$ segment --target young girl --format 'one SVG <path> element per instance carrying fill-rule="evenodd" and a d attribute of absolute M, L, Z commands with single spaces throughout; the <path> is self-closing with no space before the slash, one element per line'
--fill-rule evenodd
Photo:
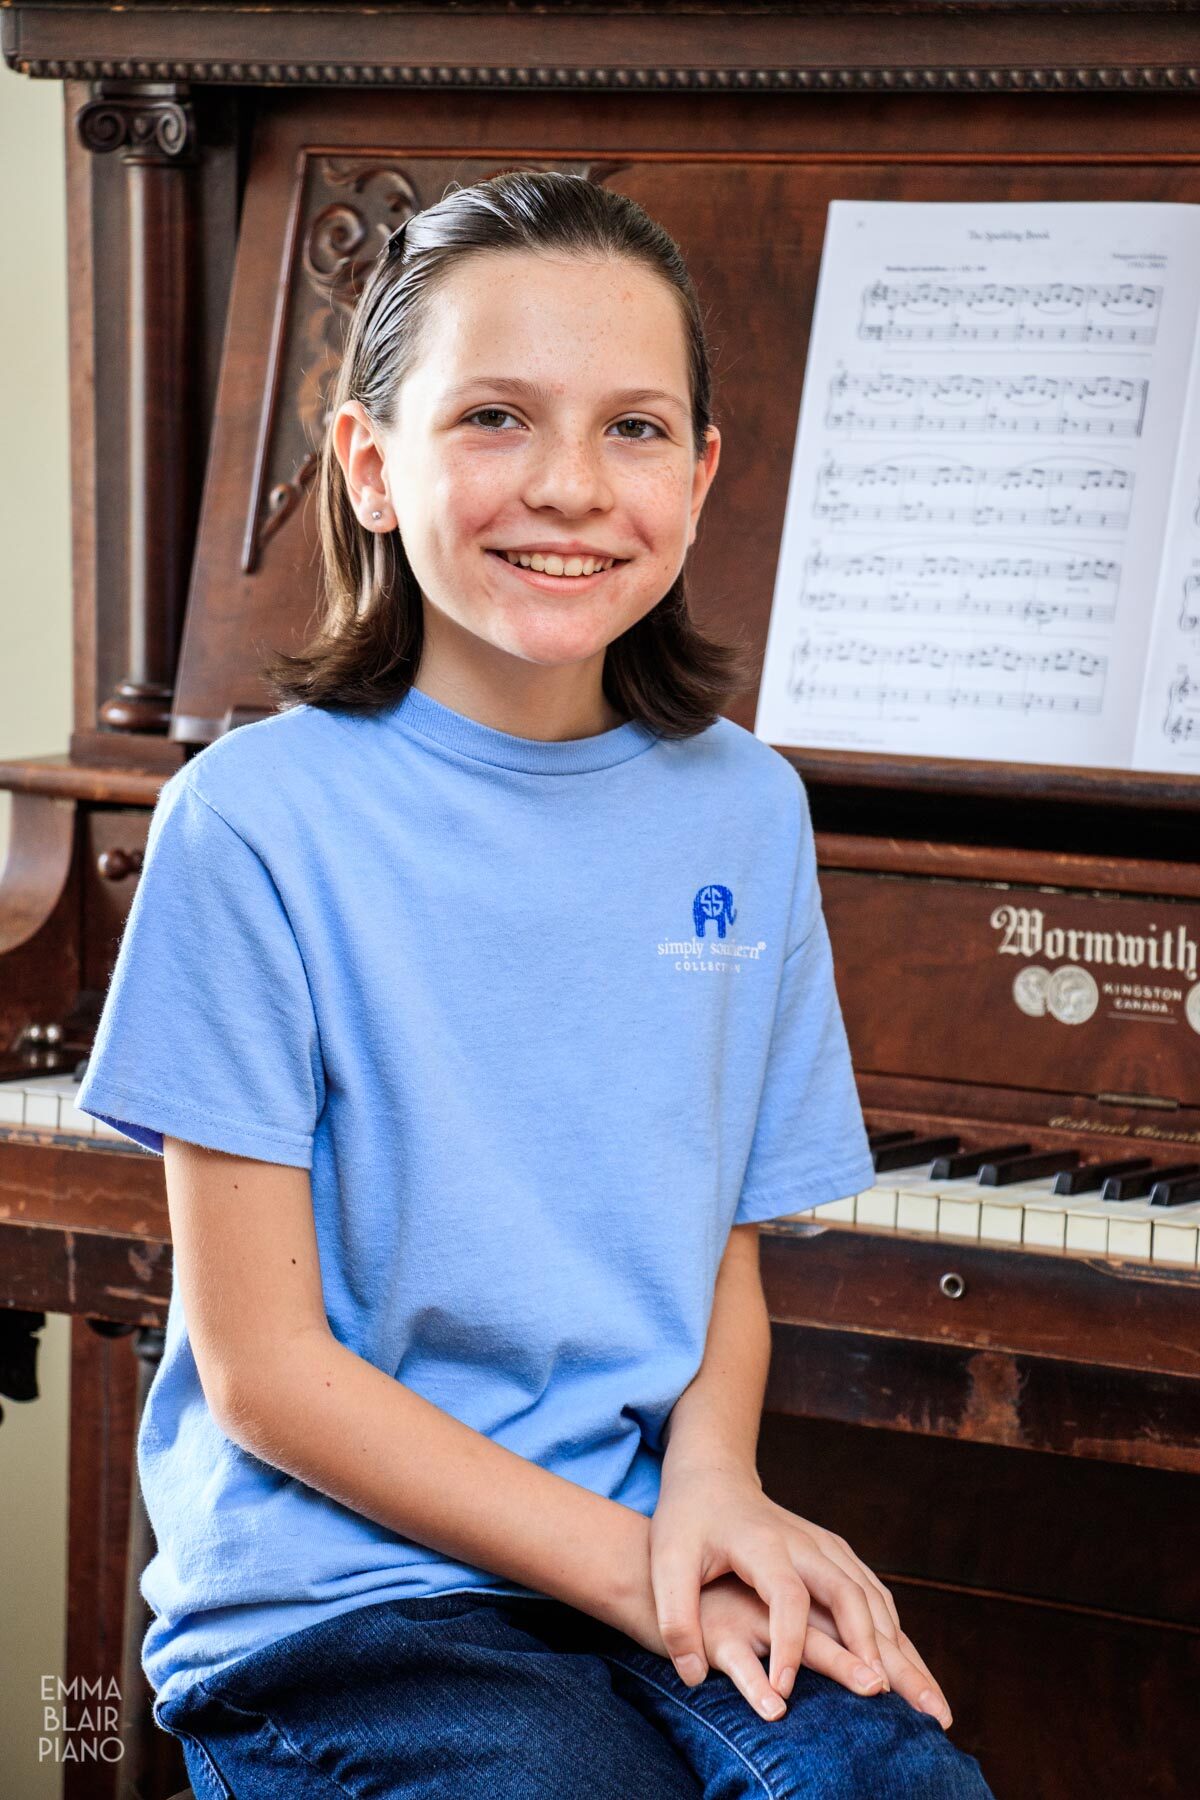
<path fill-rule="evenodd" d="M 334 393 L 319 488 L 328 615 L 319 638 L 269 671 L 285 709 L 209 745 L 164 785 L 79 1105 L 164 1157 L 176 1270 L 163 1354 L 139 1432 L 139 1474 L 158 1545 L 142 1584 L 154 1616 L 143 1650 L 159 1723 L 179 1736 L 199 1800 L 334 1796 L 630 1800 L 630 1796 L 988 1796 L 977 1762 L 952 1745 L 945 1696 L 900 1625 L 892 1596 L 839 1535 L 768 1500 L 753 1465 L 771 1336 L 758 1273 L 757 1221 L 835 1200 L 873 1179 L 836 996 L 804 792 L 786 760 L 719 712 L 747 670 L 690 623 L 681 573 L 720 454 L 698 301 L 676 245 L 635 203 L 575 176 L 512 172 L 451 194 L 391 235 L 362 286 Z"/>

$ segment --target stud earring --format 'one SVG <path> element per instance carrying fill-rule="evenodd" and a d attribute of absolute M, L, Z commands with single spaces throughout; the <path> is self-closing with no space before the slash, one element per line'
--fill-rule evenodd
<path fill-rule="evenodd" d="M 381 518 L 382 514 L 379 510 L 374 510 L 371 515 L 373 519 L 377 520 Z"/>

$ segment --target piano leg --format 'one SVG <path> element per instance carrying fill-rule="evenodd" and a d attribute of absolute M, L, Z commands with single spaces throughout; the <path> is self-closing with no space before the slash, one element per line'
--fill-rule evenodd
<path fill-rule="evenodd" d="M 161 1355 L 163 1330 L 77 1316 L 72 1322 L 70 1486 L 67 1677 L 81 1682 L 81 1698 L 64 1703 L 70 1712 L 98 1704 L 82 1694 L 82 1682 L 100 1683 L 101 1703 L 119 1707 L 120 1755 L 110 1760 L 64 1764 L 63 1800 L 165 1800 L 187 1785 L 187 1773 L 178 1741 L 155 1724 L 150 1708 L 153 1697 L 140 1667 L 140 1650 L 149 1615 L 137 1584 L 153 1549 L 153 1538 L 138 1489 L 135 1458 L 137 1428 L 145 1396 Z"/>

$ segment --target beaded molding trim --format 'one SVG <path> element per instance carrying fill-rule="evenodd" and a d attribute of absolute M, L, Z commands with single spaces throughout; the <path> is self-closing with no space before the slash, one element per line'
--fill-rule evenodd
<path fill-rule="evenodd" d="M 9 63 L 18 72 L 41 78 L 289 84 L 434 89 L 665 91 L 1055 93 L 1063 92 L 1184 91 L 1200 89 L 1200 66 L 1038 67 L 766 68 L 762 69 L 545 67 L 186 61 L 152 61 L 125 59 L 16 59 Z"/>

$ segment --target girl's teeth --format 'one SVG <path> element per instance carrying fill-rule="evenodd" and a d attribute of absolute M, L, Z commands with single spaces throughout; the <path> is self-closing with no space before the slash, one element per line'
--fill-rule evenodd
<path fill-rule="evenodd" d="M 505 552 L 506 560 L 515 565 L 558 576 L 574 577 L 585 576 L 610 568 L 615 559 L 609 559 L 573 556 L 565 559 L 555 554 L 525 553 Z"/>

